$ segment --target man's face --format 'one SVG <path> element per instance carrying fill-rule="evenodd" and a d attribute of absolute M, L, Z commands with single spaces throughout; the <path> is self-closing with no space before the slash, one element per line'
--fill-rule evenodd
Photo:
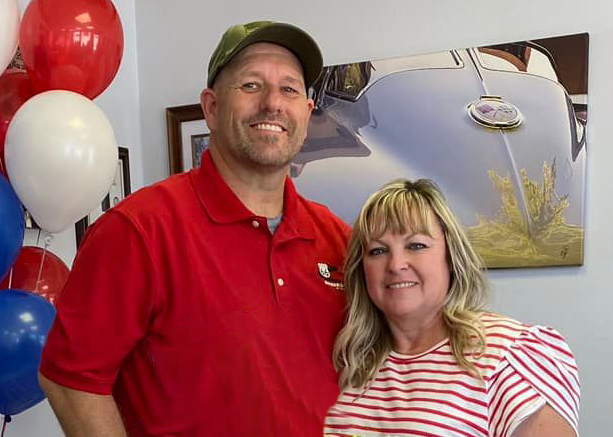
<path fill-rule="evenodd" d="M 313 107 L 313 101 L 307 98 L 302 68 L 296 57 L 288 50 L 278 45 L 266 43 L 256 43 L 245 48 L 220 73 L 213 88 L 216 96 L 216 106 L 213 123 L 208 126 L 215 132 L 221 153 L 229 152 L 233 159 L 248 165 L 275 169 L 287 166 L 299 151 L 305 139 L 308 120 Z"/>

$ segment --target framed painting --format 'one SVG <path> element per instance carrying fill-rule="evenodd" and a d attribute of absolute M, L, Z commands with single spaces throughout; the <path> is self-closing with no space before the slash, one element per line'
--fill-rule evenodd
<path fill-rule="evenodd" d="M 305 196 L 327 205 L 347 222 L 352 224 L 365 199 L 385 183 L 397 178 L 430 178 L 439 185 L 488 268 L 508 268 L 582 265 L 583 259 L 585 197 L 588 69 L 588 33 L 448 50 L 422 55 L 327 66 L 314 89 L 315 109 L 309 123 L 305 144 L 291 166 L 297 190 Z"/>
<path fill-rule="evenodd" d="M 108 193 L 99 206 L 75 224 L 76 246 L 79 247 L 87 229 L 95 220 L 126 197 L 131 193 L 129 154 L 129 148 L 118 146 L 118 161 L 116 174 Z"/>
<path fill-rule="evenodd" d="M 169 160 L 170 174 L 183 172 L 200 165 L 200 159 L 204 150 L 208 149 L 209 139 L 209 131 L 204 119 L 204 115 L 199 104 L 186 105 L 166 108 Z"/>
<path fill-rule="evenodd" d="M 311 93 L 315 103 L 304 145 L 291 164 L 290 172 L 299 193 L 325 205 L 351 225 L 368 196 L 386 183 L 397 178 L 430 178 L 438 184 L 465 228 L 473 245 L 489 269 L 583 265 L 584 235 L 589 34 L 583 33 L 445 51 L 421 55 L 326 66 Z M 171 174 L 191 167 L 183 161 L 191 148 L 191 136 L 208 133 L 199 104 L 167 109 L 170 166 Z"/>
<path fill-rule="evenodd" d="M 199 167 L 201 163 L 202 154 L 208 148 L 209 144 L 209 134 L 200 134 L 196 135 L 191 135 L 191 145 L 192 167 Z"/>

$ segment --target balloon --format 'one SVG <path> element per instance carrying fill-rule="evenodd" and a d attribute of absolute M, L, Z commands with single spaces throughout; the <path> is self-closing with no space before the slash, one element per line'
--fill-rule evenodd
<path fill-rule="evenodd" d="M 55 309 L 50 303 L 40 297 L 20 290 L 9 289 L 0 291 L 0 414 L 7 415 L 17 414 L 33 406 L 43 400 L 45 396 L 38 383 L 37 374 L 40 363 L 42 350 L 49 330 L 55 316 Z"/>
<path fill-rule="evenodd" d="M 93 99 L 108 87 L 117 73 L 123 53 L 123 30 L 119 16 L 111 0 L 32 0 L 25 11 L 22 21 L 20 35 L 20 46 L 24 62 L 36 91 L 59 89 L 74 91 Z"/>
<path fill-rule="evenodd" d="M 17 47 L 19 32 L 19 10 L 17 0 L 0 0 L 0 73 L 6 69 L 13 57 Z"/>
<path fill-rule="evenodd" d="M 6 179 L 0 175 L 0 277 L 3 277 L 13 264 L 17 257 L 23 241 L 25 224 L 24 217 L 24 213 L 19 199 Z"/>
<path fill-rule="evenodd" d="M 6 176 L 6 166 L 4 156 L 4 142 L 7 129 L 10 122 L 14 114 L 22 104 L 35 94 L 32 88 L 26 71 L 14 69 L 8 69 L 0 77 L 0 163 L 3 170 L 2 173 Z"/>
<path fill-rule="evenodd" d="M 13 288 L 27 291 L 39 295 L 44 298 L 52 304 L 54 304 L 57 297 L 62 290 L 68 278 L 69 270 L 65 263 L 58 257 L 47 249 L 46 253 L 42 248 L 30 246 L 24 246 L 21 250 L 12 268 L 0 284 L 0 289 L 7 288 Z M 43 265 L 39 280 L 37 281 L 41 264 L 41 260 Z"/>
<path fill-rule="evenodd" d="M 53 233 L 65 230 L 100 204 L 108 191 L 114 178 L 118 161 L 117 145 L 111 124 L 103 112 L 90 100 L 78 94 L 67 91 L 50 91 L 36 95 L 26 102 L 15 114 L 9 126 L 5 141 L 5 156 L 8 174 L 15 191 L 28 211 L 43 230 Z"/>

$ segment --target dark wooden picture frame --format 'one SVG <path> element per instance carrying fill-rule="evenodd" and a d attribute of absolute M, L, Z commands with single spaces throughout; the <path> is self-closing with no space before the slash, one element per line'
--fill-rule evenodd
<path fill-rule="evenodd" d="M 129 148 L 118 146 L 118 154 L 119 160 L 122 164 L 123 191 L 123 195 L 122 199 L 128 196 L 131 192 L 130 172 L 129 155 Z M 84 217 L 75 224 L 76 246 L 79 247 L 87 229 L 94 221 L 90 222 L 90 214 Z M 101 203 L 101 208 L 104 213 L 113 206 L 108 193 Z"/>
<path fill-rule="evenodd" d="M 197 104 L 186 105 L 166 108 L 169 160 L 170 174 L 180 173 L 184 171 L 184 160 L 182 146 L 182 123 L 191 121 L 204 120 L 204 115 L 201 106 Z"/>

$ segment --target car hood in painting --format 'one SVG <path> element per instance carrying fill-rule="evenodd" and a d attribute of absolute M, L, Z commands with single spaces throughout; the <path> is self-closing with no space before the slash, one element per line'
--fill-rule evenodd
<path fill-rule="evenodd" d="M 371 83 L 354 99 L 341 98 L 331 93 L 322 93 L 311 120 L 305 145 L 293 164 L 292 174 L 299 189 L 305 196 L 326 204 L 347 222 L 352 223 L 366 198 L 388 181 L 400 177 L 412 179 L 424 177 L 434 179 L 446 195 L 452 207 L 466 226 L 473 241 L 489 266 L 500 267 L 521 264 L 521 259 L 527 257 L 525 265 L 581 263 L 583 218 L 583 185 L 585 162 L 582 133 L 578 128 L 570 99 L 562 86 L 553 80 L 531 74 L 487 69 L 480 65 L 474 49 L 453 52 L 459 62 L 460 68 L 424 68 L 386 73 L 379 71 L 379 79 Z M 471 103 L 479 102 L 482 96 L 496 96 L 518 109 L 523 117 L 520 125 L 511 129 L 485 127 L 469 116 L 468 108 Z"/>

